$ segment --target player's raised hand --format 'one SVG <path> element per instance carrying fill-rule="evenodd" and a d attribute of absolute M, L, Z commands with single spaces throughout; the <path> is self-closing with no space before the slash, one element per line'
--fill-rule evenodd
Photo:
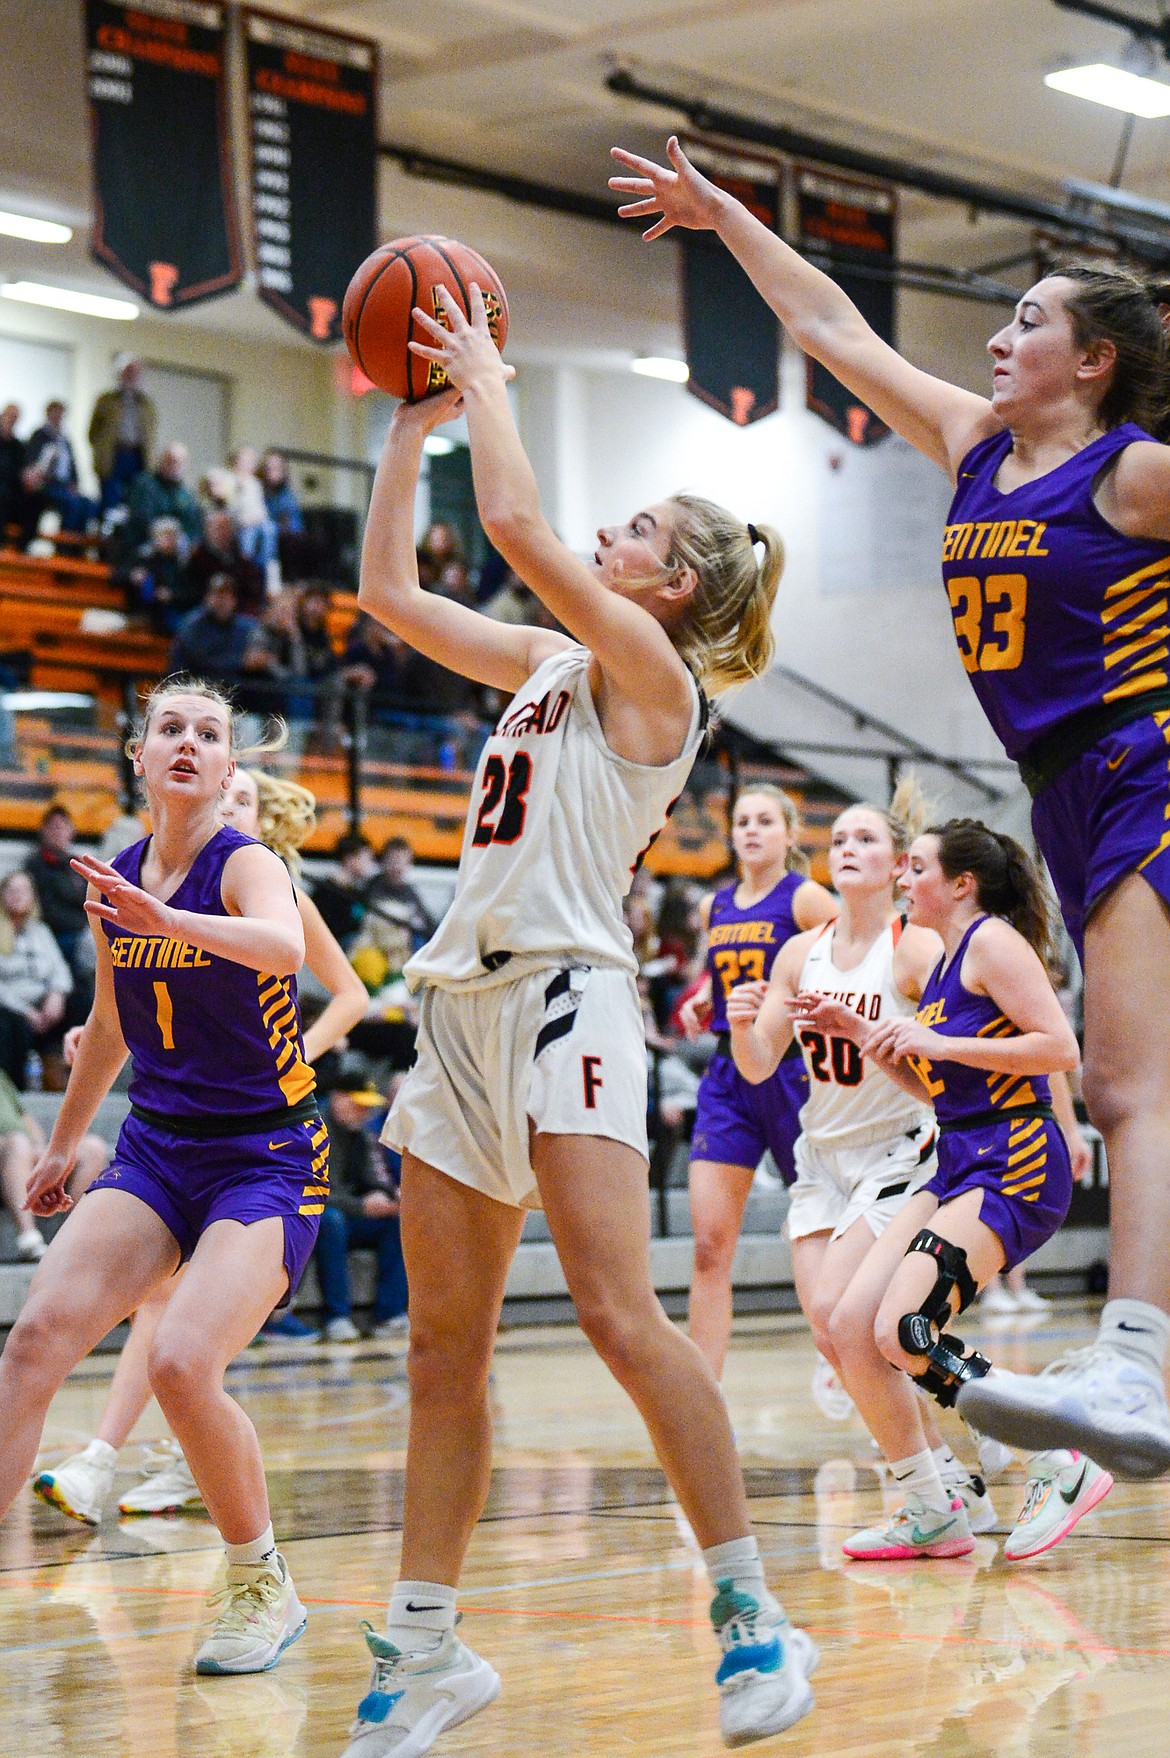
<path fill-rule="evenodd" d="M 764 980 L 739 983 L 727 995 L 726 1009 L 730 1026 L 749 1026 L 754 1023 L 768 990 L 768 983 Z"/>
<path fill-rule="evenodd" d="M 482 292 L 474 281 L 469 288 L 470 322 L 447 288 L 441 285 L 436 289 L 447 318 L 446 325 L 420 307 L 414 307 L 414 321 L 431 339 L 429 344 L 412 339 L 408 345 L 412 352 L 441 366 L 454 386 L 463 392 L 474 379 L 498 377 L 506 382 L 514 376 L 514 369 L 503 362 L 491 334 Z"/>
<path fill-rule="evenodd" d="M 713 1007 L 709 991 L 699 990 L 684 1003 L 679 1010 L 679 1020 L 687 1040 L 695 1040 L 707 1030 L 713 1015 Z"/>
<path fill-rule="evenodd" d="M 112 922 L 128 932 L 145 935 L 173 935 L 176 912 L 169 906 L 126 879 L 119 871 L 86 852 L 71 859 L 71 865 L 104 900 L 88 897 L 84 907 L 89 916 Z"/>
<path fill-rule="evenodd" d="M 611 148 L 611 156 L 635 175 L 610 177 L 609 187 L 618 192 L 633 195 L 636 199 L 619 207 L 618 214 L 624 218 L 640 218 L 657 213 L 661 216 L 643 234 L 644 241 L 652 241 L 676 226 L 694 230 L 712 229 L 716 224 L 722 203 L 721 191 L 697 170 L 687 157 L 676 136 L 672 135 L 667 144 L 668 167 L 617 147 Z"/>
<path fill-rule="evenodd" d="M 825 1034 L 849 1039 L 860 1044 L 866 1030 L 866 1024 L 854 1011 L 830 996 L 817 991 L 800 991 L 792 1002 L 787 1003 L 797 1025 L 808 1025 Z"/>
<path fill-rule="evenodd" d="M 400 402 L 393 415 L 393 426 L 399 430 L 413 430 L 428 436 L 434 429 L 462 413 L 463 404 L 461 392 L 453 387 L 446 391 L 422 398 L 414 403 Z"/>

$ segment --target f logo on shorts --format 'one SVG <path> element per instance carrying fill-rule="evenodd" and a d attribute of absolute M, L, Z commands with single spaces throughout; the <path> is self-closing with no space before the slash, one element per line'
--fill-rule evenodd
<path fill-rule="evenodd" d="M 585 1108 L 591 1109 L 596 1108 L 596 1091 L 604 1085 L 598 1071 L 601 1069 L 602 1057 L 594 1055 L 583 1055 L 582 1065 Z"/>

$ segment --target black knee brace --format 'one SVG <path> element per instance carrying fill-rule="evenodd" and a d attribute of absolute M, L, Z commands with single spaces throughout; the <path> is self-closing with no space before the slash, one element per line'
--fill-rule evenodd
<path fill-rule="evenodd" d="M 907 1354 L 926 1357 L 928 1365 L 924 1373 L 914 1376 L 920 1385 L 946 1407 L 954 1404 L 959 1386 L 966 1380 L 981 1377 L 989 1371 L 990 1363 L 974 1349 L 967 1354 L 960 1338 L 941 1334 L 951 1316 L 950 1295 L 957 1286 L 959 1294 L 958 1312 L 962 1312 L 974 1299 L 978 1289 L 968 1268 L 966 1250 L 924 1228 L 912 1241 L 907 1254 L 918 1251 L 935 1258 L 938 1279 L 917 1311 L 903 1316 L 898 1325 L 898 1341 Z"/>

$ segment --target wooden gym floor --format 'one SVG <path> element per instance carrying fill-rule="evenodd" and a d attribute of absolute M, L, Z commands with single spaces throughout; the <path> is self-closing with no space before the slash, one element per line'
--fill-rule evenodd
<path fill-rule="evenodd" d="M 1030 1566 L 1004 1566 L 995 1537 L 980 1539 L 973 1559 L 925 1564 L 844 1564 L 841 1539 L 879 1514 L 882 1492 L 861 1426 L 826 1422 L 807 1396 L 813 1353 L 800 1321 L 780 1316 L 738 1324 L 725 1380 L 771 1582 L 823 1646 L 814 1715 L 758 1750 L 817 1758 L 1145 1758 L 1170 1751 L 1170 1483 L 1120 1486 L 1062 1547 Z M 218 1559 L 216 1535 L 203 1518 L 108 1520 L 100 1531 L 75 1526 L 26 1495 L 0 1529 L 0 1754 L 21 1758 L 336 1758 L 368 1672 L 357 1624 L 379 1618 L 395 1568 L 407 1410 L 401 1355 L 310 1346 L 250 1352 L 232 1371 L 233 1389 L 258 1423 L 269 1467 L 276 1531 L 310 1613 L 309 1631 L 269 1675 L 197 1680 L 189 1666 Z M 498 1703 L 440 1740 L 435 1752 L 494 1758 L 549 1752 L 568 1758 L 715 1758 L 719 1743 L 706 1579 L 632 1410 L 573 1329 L 505 1334 L 495 1372 L 497 1451 L 491 1506 L 471 1550 L 463 1600 L 467 1638 L 500 1668 L 505 1685 Z M 1067 1301 L 1041 1326 L 964 1327 L 1006 1365 L 1035 1367 L 1090 1335 L 1089 1309 Z M 111 1369 L 109 1356 L 80 1368 L 53 1406 L 41 1461 L 54 1463 L 91 1434 Z M 1020 1505 L 1019 1469 L 992 1489 L 1006 1527 Z M 162 1431 L 153 1409 L 142 1423 L 145 1439 Z"/>

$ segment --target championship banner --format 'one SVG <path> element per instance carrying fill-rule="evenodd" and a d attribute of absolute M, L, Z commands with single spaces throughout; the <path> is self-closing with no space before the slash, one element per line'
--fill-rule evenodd
<path fill-rule="evenodd" d="M 340 339 L 342 301 L 353 271 L 375 247 L 377 178 L 376 100 L 378 76 L 377 47 L 372 41 L 304 28 L 269 14 L 246 9 L 242 14 L 246 58 L 253 228 L 260 296 L 291 324 L 321 343 Z"/>
<path fill-rule="evenodd" d="M 686 231 L 681 238 L 685 348 L 689 370 L 688 390 L 738 425 L 747 425 L 775 412 L 779 399 L 780 330 L 776 319 L 739 264 L 711 233 Z M 684 140 L 686 150 L 707 177 L 740 200 L 769 230 L 779 230 L 780 190 L 776 165 L 770 160 L 720 152 Z"/>
<path fill-rule="evenodd" d="M 893 346 L 895 331 L 895 301 L 892 271 L 896 263 L 897 198 L 894 188 L 799 166 L 795 171 L 799 250 L 823 267 L 850 297 L 876 332 Z M 857 445 L 872 445 L 890 430 L 821 364 L 809 359 L 807 405 Z M 864 272 L 872 265 L 891 271 L 879 278 Z"/>
<path fill-rule="evenodd" d="M 225 72 L 225 7 L 210 0 L 139 0 L 132 6 L 105 0 L 86 0 L 87 64 L 93 183 L 92 253 L 121 280 L 156 308 L 182 307 L 232 290 L 242 279 L 243 262 L 235 211 Z"/>

